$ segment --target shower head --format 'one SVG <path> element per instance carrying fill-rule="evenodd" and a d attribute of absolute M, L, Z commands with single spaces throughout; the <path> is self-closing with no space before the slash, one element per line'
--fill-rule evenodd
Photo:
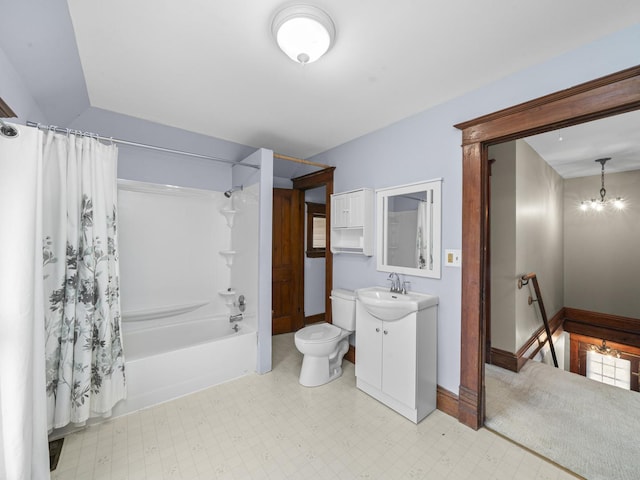
<path fill-rule="evenodd" d="M 225 197 L 230 198 L 234 192 L 238 190 L 242 191 L 243 189 L 243 185 L 238 185 L 240 186 L 235 186 L 231 188 L 231 189 L 224 192 Z"/>

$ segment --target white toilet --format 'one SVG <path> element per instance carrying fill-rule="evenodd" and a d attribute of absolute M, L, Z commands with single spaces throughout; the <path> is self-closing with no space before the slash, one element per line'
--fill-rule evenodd
<path fill-rule="evenodd" d="M 331 291 L 332 318 L 333 324 L 321 323 L 307 326 L 295 333 L 295 344 L 297 348 L 304 356 L 299 379 L 299 383 L 304 386 L 311 387 L 323 385 L 341 376 L 342 372 L 342 360 L 349 348 L 348 337 L 355 329 L 355 295 L 353 291 L 335 289 Z"/>

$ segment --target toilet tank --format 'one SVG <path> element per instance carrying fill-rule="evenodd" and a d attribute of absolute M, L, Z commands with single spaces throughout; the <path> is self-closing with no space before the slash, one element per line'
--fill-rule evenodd
<path fill-rule="evenodd" d="M 348 331 L 355 331 L 355 295 L 354 291 L 339 289 L 333 289 L 330 296 L 332 308 L 332 323 L 341 328 Z"/>

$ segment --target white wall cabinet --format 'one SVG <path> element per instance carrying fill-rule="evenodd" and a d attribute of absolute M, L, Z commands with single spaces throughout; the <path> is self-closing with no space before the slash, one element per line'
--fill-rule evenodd
<path fill-rule="evenodd" d="M 357 387 L 415 423 L 419 422 L 436 408 L 437 378 L 436 364 L 437 358 L 437 339 L 436 335 L 437 313 L 437 304 L 406 316 L 396 321 L 383 321 L 376 318 L 366 311 L 361 302 L 356 301 L 356 373 Z"/>
<path fill-rule="evenodd" d="M 362 188 L 360 189 L 331 195 L 331 253 L 353 253 L 371 256 L 373 252 L 373 189 Z"/>

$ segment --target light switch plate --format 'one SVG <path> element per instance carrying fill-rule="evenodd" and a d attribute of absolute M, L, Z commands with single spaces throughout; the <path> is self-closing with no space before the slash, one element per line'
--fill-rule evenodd
<path fill-rule="evenodd" d="M 461 250 L 447 249 L 445 251 L 445 266 L 457 267 L 461 267 Z"/>

